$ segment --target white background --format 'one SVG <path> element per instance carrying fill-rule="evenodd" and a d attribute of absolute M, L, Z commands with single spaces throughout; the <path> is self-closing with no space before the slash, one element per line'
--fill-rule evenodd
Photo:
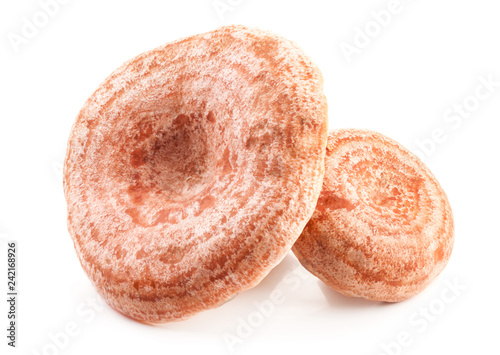
<path fill-rule="evenodd" d="M 55 9 L 44 25 L 41 5 L 35 0 L 0 1 L 1 26 L 0 227 L 2 241 L 0 262 L 1 290 L 6 288 L 5 238 L 19 241 L 19 310 L 18 349 L 6 347 L 7 308 L 4 300 L 0 307 L 0 354 L 230 354 L 384 354 L 500 354 L 498 342 L 499 297 L 498 260 L 500 249 L 499 215 L 500 23 L 500 3 L 496 0 L 400 0 L 399 11 L 382 27 L 373 23 L 375 13 L 390 8 L 389 1 L 319 1 L 221 0 L 232 8 L 219 16 L 212 0 L 188 1 L 123 1 L 71 0 Z M 80 267 L 66 228 L 66 211 L 60 171 L 71 126 L 82 104 L 105 77 L 127 59 L 169 41 L 192 34 L 208 31 L 233 22 L 269 29 L 297 42 L 322 69 L 329 106 L 330 128 L 357 127 L 380 131 L 422 155 L 448 194 L 456 219 L 456 243 L 448 267 L 425 291 L 407 301 L 389 305 L 347 298 L 324 287 L 317 279 L 302 270 L 291 254 L 260 285 L 221 307 L 198 315 L 187 321 L 156 327 L 144 325 L 125 318 L 108 307 L 92 303 L 97 295 Z M 17 46 L 11 40 L 22 36 L 23 18 L 31 21 L 38 20 L 39 30 Z M 341 48 L 360 42 L 358 29 L 371 35 L 354 55 L 346 57 Z M 281 303 L 269 305 L 272 290 L 282 293 Z M 497 87 L 477 89 L 481 81 L 496 80 Z M 452 112 L 465 102 L 467 106 L 461 119 Z M 264 316 L 255 302 L 268 306 Z M 449 283 L 458 283 L 461 287 L 453 293 Z M 395 345 L 404 334 L 411 339 Z M 430 309 L 429 321 L 420 314 Z"/>

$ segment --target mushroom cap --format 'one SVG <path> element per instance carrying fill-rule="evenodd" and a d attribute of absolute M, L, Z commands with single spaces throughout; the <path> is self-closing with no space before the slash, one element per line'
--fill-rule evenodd
<path fill-rule="evenodd" d="M 84 104 L 71 131 L 64 167 L 64 187 L 68 208 L 68 228 L 81 264 L 97 291 L 111 307 L 129 317 L 145 323 L 162 323 L 187 318 L 201 311 L 219 306 L 239 293 L 256 285 L 282 260 L 300 234 L 313 212 L 322 185 L 327 128 L 327 108 L 320 71 L 295 44 L 272 33 L 240 26 L 227 26 L 214 31 L 178 40 L 142 54 L 127 62 L 111 74 Z"/>
<path fill-rule="evenodd" d="M 355 129 L 341 129 L 329 132 L 325 162 L 326 168 L 322 191 L 317 204 L 316 210 L 293 248 L 294 253 L 305 268 L 322 280 L 325 284 L 345 295 L 379 301 L 395 302 L 404 300 L 422 291 L 445 267 L 452 251 L 454 228 L 452 212 L 447 198 L 439 183 L 427 167 L 413 154 L 395 141 L 377 132 Z"/>

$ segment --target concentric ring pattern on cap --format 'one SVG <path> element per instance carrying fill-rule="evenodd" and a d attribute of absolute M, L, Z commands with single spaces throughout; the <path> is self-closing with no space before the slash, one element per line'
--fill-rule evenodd
<path fill-rule="evenodd" d="M 64 168 L 64 185 L 68 208 L 68 226 L 81 265 L 97 290 L 111 307 L 132 318 L 146 323 L 160 323 L 187 318 L 203 310 L 217 307 L 240 292 L 256 285 L 288 252 L 312 214 L 320 192 L 324 169 L 327 123 L 327 108 L 320 71 L 295 44 L 271 33 L 241 26 L 230 26 L 173 42 L 142 54 L 124 64 L 108 77 L 85 103 L 71 131 Z"/>
<path fill-rule="evenodd" d="M 332 288 L 346 295 L 381 301 L 394 302 L 406 299 L 423 290 L 445 267 L 452 252 L 454 227 L 450 204 L 441 186 L 427 167 L 409 151 L 393 140 L 377 132 L 355 129 L 342 129 L 329 132 L 325 162 L 326 168 L 322 191 L 315 212 L 293 248 L 294 253 L 305 267 Z"/>

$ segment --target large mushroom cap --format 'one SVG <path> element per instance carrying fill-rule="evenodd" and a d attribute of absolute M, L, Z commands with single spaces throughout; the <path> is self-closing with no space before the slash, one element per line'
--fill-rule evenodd
<path fill-rule="evenodd" d="M 329 132 L 325 162 L 326 168 L 322 191 L 315 212 L 293 248 L 294 253 L 305 267 L 332 288 L 348 296 L 391 302 L 402 301 L 422 291 L 445 267 L 452 251 L 454 226 L 451 209 L 447 198 L 439 183 L 427 167 L 414 155 L 395 141 L 376 132 L 356 129 L 343 129 Z"/>
<path fill-rule="evenodd" d="M 159 323 L 187 318 L 200 311 L 218 306 L 242 291 L 256 285 L 288 252 L 312 214 L 321 189 L 326 141 L 327 109 L 320 72 L 295 44 L 271 33 L 239 26 L 230 26 L 170 43 L 140 55 L 123 65 L 107 78 L 87 101 L 79 114 L 71 132 L 64 169 L 65 193 L 68 205 L 68 228 L 83 268 L 100 294 L 113 308 L 134 319 L 150 323 Z"/>

